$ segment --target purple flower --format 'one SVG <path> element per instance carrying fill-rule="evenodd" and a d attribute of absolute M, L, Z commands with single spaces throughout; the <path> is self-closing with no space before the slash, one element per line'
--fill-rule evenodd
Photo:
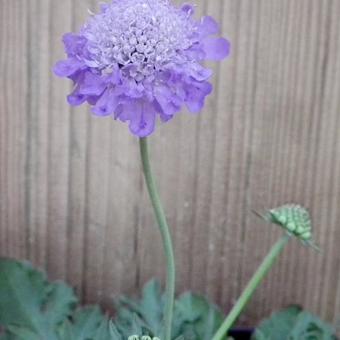
<path fill-rule="evenodd" d="M 74 83 L 74 90 L 68 97 L 69 105 L 76 106 L 88 101 L 94 114 L 100 116 L 113 115 L 115 119 L 129 123 L 130 130 L 135 136 L 144 137 L 153 133 L 157 114 L 164 123 L 171 119 L 185 104 L 191 112 L 198 112 L 203 108 L 205 97 L 212 92 L 212 86 L 208 81 L 213 72 L 200 64 L 205 60 L 221 60 L 229 54 L 229 41 L 215 36 L 219 33 L 219 27 L 213 18 L 207 16 L 198 21 L 193 18 L 194 8 L 186 3 L 180 8 L 173 7 L 168 0 L 114 0 L 107 4 L 101 5 L 100 13 L 92 16 L 77 34 L 71 33 L 65 34 L 63 38 L 67 59 L 57 62 L 53 70 L 57 76 L 70 78 Z"/>

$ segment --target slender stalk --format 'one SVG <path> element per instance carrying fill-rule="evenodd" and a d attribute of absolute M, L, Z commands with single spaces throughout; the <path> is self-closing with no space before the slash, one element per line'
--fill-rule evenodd
<path fill-rule="evenodd" d="M 290 239 L 290 235 L 286 234 L 280 238 L 276 244 L 274 245 L 261 264 L 251 279 L 234 306 L 220 327 L 212 339 L 213 340 L 221 340 L 226 338 L 228 332 L 244 309 L 257 288 L 271 268 Z"/>
<path fill-rule="evenodd" d="M 144 174 L 150 198 L 162 238 L 165 256 L 166 256 L 167 268 L 166 291 L 166 298 L 164 316 L 164 332 L 162 340 L 171 340 L 171 330 L 173 314 L 175 287 L 175 263 L 172 242 L 170 232 L 157 188 L 150 164 L 149 154 L 147 140 L 146 138 L 140 138 L 140 150 Z"/>

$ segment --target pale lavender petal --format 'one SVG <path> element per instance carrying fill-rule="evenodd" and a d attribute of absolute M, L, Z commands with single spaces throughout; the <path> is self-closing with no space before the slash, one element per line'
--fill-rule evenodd
<path fill-rule="evenodd" d="M 96 104 L 100 98 L 100 96 L 92 96 L 88 95 L 87 97 L 86 95 L 86 100 L 88 103 L 89 104 L 92 106 L 96 105 Z"/>
<path fill-rule="evenodd" d="M 205 58 L 208 60 L 214 60 L 216 61 L 221 60 L 225 58 L 229 55 L 230 51 L 230 44 L 226 39 L 222 38 L 208 38 L 202 41 L 202 43 L 203 49 L 205 53 Z"/>
<path fill-rule="evenodd" d="M 218 23 L 210 16 L 206 16 L 201 19 L 201 23 L 199 27 L 199 31 L 202 38 L 205 38 L 206 36 L 218 34 L 220 29 Z"/>
<path fill-rule="evenodd" d="M 107 85 L 104 78 L 99 75 L 91 73 L 92 72 L 87 72 L 84 77 L 84 79 L 80 86 L 80 93 L 87 95 L 101 95 L 107 86 Z"/>
<path fill-rule="evenodd" d="M 118 119 L 123 122 L 127 122 L 130 118 L 130 111 L 126 110 L 126 104 L 129 105 L 129 102 L 120 102 L 120 103 L 115 110 L 114 118 L 117 119 Z"/>
<path fill-rule="evenodd" d="M 155 89 L 154 94 L 155 98 L 157 101 L 162 112 L 167 117 L 172 116 L 177 112 L 180 110 L 180 106 L 176 104 L 176 95 L 173 93 L 171 91 L 168 87 L 164 86 L 157 86 Z"/>
<path fill-rule="evenodd" d="M 84 36 L 81 36 L 77 34 L 72 33 L 68 33 L 63 36 L 63 41 L 65 48 L 65 52 L 70 56 L 72 56 L 81 55 L 82 53 L 87 40 Z"/>
<path fill-rule="evenodd" d="M 83 65 L 83 63 L 79 60 L 75 58 L 70 58 L 65 60 L 59 61 L 54 66 L 53 70 L 56 75 L 60 77 L 67 77 L 71 76 L 79 70 Z"/>
<path fill-rule="evenodd" d="M 186 104 L 190 112 L 195 113 L 196 113 L 200 112 L 204 105 L 204 101 L 206 96 L 211 93 L 212 89 L 212 85 L 210 83 L 206 82 L 201 83 L 199 82 L 198 82 L 190 84 L 187 88 L 187 93 Z"/>
<path fill-rule="evenodd" d="M 192 16 L 194 13 L 194 6 L 190 4 L 184 4 L 181 6 L 181 10 L 185 13 L 186 13 L 188 17 Z"/>
<path fill-rule="evenodd" d="M 72 106 L 78 106 L 85 102 L 87 100 L 87 96 L 80 93 L 79 92 L 79 87 L 78 87 L 69 95 L 68 95 L 67 99 L 68 103 Z"/>
<path fill-rule="evenodd" d="M 191 60 L 202 61 L 205 59 L 205 53 L 202 44 L 195 43 L 194 45 L 193 45 L 188 49 L 184 52 L 187 57 Z"/>
<path fill-rule="evenodd" d="M 119 69 L 117 65 L 112 71 L 113 72 L 106 77 L 106 82 L 112 85 L 116 85 L 119 84 L 122 78 L 120 69 Z"/>
<path fill-rule="evenodd" d="M 162 122 L 166 122 L 173 118 L 174 114 L 166 114 L 162 108 L 157 101 L 154 101 L 153 104 L 154 109 L 159 115 Z"/>
<path fill-rule="evenodd" d="M 197 63 L 193 63 L 189 69 L 189 75 L 195 79 L 195 80 L 202 81 L 206 80 L 211 77 L 212 73 L 213 73 L 212 70 L 205 68 L 199 64 Z"/>
<path fill-rule="evenodd" d="M 129 127 L 131 132 L 135 135 L 139 137 L 145 137 L 149 135 L 154 131 L 155 125 L 155 119 L 156 113 L 152 105 L 148 102 L 138 103 L 134 102 L 135 105 L 130 105 L 129 110 L 131 110 L 130 115 L 130 122 Z"/>
<path fill-rule="evenodd" d="M 100 98 L 95 105 L 92 110 L 93 113 L 98 116 L 105 116 L 112 115 L 114 112 L 118 104 L 118 98 L 114 95 L 114 90 L 110 89 L 107 89 Z"/>

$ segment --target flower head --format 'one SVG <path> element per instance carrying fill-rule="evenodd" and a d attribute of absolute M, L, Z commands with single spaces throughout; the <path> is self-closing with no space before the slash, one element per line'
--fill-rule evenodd
<path fill-rule="evenodd" d="M 194 8 L 190 5 L 186 4 L 179 8 L 173 6 L 166 0 L 113 0 L 108 4 L 101 5 L 100 13 L 92 16 L 77 34 L 71 33 L 65 34 L 63 38 L 67 59 L 58 62 L 53 69 L 56 75 L 72 79 L 74 83 L 74 90 L 68 97 L 68 102 L 74 106 L 87 102 L 93 106 L 92 110 L 95 115 L 102 116 L 112 115 L 116 119 L 129 123 L 130 130 L 134 135 L 145 137 L 153 132 L 157 114 L 164 123 L 172 118 L 185 104 L 191 112 L 199 112 L 204 104 L 205 97 L 213 90 L 208 80 L 212 74 L 211 70 L 205 68 L 200 64 L 205 60 L 221 60 L 229 54 L 229 44 L 226 39 L 215 37 L 220 30 L 213 18 L 207 16 L 198 21 L 193 18 Z"/>
<path fill-rule="evenodd" d="M 312 223 L 310 215 L 307 209 L 299 205 L 293 204 L 285 204 L 285 205 L 272 209 L 268 210 L 268 212 L 263 216 L 259 214 L 258 215 L 269 222 L 277 225 L 284 229 L 288 234 L 296 237 L 305 244 L 311 246 L 317 250 L 320 249 L 314 243 L 313 239 L 312 230 Z"/>

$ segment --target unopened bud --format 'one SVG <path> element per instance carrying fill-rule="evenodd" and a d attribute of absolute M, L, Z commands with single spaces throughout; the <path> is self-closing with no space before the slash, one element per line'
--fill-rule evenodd
<path fill-rule="evenodd" d="M 320 250 L 315 244 L 313 240 L 312 229 L 312 224 L 310 216 L 308 210 L 303 207 L 299 205 L 293 204 L 287 204 L 277 208 L 271 209 L 263 216 L 259 215 L 266 220 L 277 225 L 284 229 L 288 234 L 296 237 L 305 244 L 310 246 L 317 250 Z"/>

